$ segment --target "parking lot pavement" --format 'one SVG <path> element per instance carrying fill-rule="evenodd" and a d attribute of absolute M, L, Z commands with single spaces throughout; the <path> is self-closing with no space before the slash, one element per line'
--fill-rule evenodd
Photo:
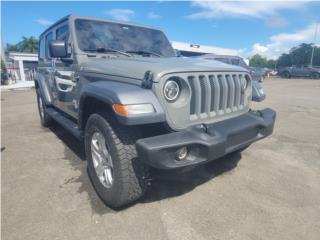
<path fill-rule="evenodd" d="M 270 107 L 277 111 L 277 120 L 273 136 L 256 143 L 241 154 L 234 154 L 184 173 L 153 172 L 154 181 L 146 197 L 134 205 L 121 211 L 115 211 L 105 206 L 97 196 L 88 179 L 82 144 L 78 142 L 60 127 L 56 124 L 50 129 L 44 129 L 40 127 L 34 90 L 3 92 L 1 97 L 2 113 L 1 134 L 2 220 L 2 237 L 7 240 L 32 239 L 168 239 L 288 239 L 320 239 L 320 81 L 310 80 L 295 80 L 267 79 L 263 84 L 267 93 L 267 98 L 263 103 L 253 104 L 255 108 Z"/>

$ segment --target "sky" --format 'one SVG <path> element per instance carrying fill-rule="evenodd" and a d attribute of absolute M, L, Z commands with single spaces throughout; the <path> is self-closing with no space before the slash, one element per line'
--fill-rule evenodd
<path fill-rule="evenodd" d="M 191 1 L 167 2 L 169 1 L 137 2 L 133 1 L 125 2 L 82 1 L 78 2 L 74 1 L 69 2 L 63 1 L 50 2 L 40 1 L 33 2 L 1 1 L 1 34 L 4 43 L 18 43 L 23 36 L 39 36 L 46 28 L 59 19 L 69 14 L 100 17 L 110 19 L 118 19 L 157 27 L 162 29 L 171 41 L 175 41 L 215 46 L 225 48 L 235 49 L 244 57 L 248 57 L 258 53 L 268 58 L 276 58 L 283 53 L 303 42 L 309 43 L 314 42 L 316 25 L 319 24 L 316 44 L 320 43 L 320 1 L 314 2 L 301 1 L 297 2 L 281 1 L 252 1 L 248 2 L 238 1 L 234 2 L 230 1 Z"/>

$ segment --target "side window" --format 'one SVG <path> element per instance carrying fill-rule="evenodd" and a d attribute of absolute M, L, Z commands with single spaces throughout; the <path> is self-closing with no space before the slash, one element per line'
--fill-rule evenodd
<path fill-rule="evenodd" d="M 248 67 L 248 66 L 244 60 L 242 59 L 241 58 L 239 66 L 246 68 Z"/>
<path fill-rule="evenodd" d="M 45 48 L 46 50 L 45 45 L 45 40 L 43 36 L 40 41 L 39 52 L 39 61 L 43 61 L 45 58 Z"/>
<path fill-rule="evenodd" d="M 53 35 L 51 31 L 50 33 L 46 35 L 45 41 L 46 51 L 46 57 L 47 59 L 51 59 L 49 49 L 49 43 L 52 39 L 53 41 Z"/>
<path fill-rule="evenodd" d="M 68 25 L 63 25 L 63 26 L 58 28 L 56 31 L 56 39 L 59 40 L 67 40 L 69 34 L 69 30 Z"/>
<path fill-rule="evenodd" d="M 229 60 L 226 58 L 215 58 L 215 60 L 229 64 Z"/>
<path fill-rule="evenodd" d="M 69 28 L 67 23 L 56 29 L 56 40 L 61 40 L 65 41 L 66 45 L 67 45 L 67 49 L 68 57 L 70 57 L 71 50 L 69 44 L 68 45 L 69 32 Z M 56 66 L 63 66 L 66 64 L 60 61 L 62 60 L 59 59 L 57 59 L 56 64 Z"/>
<path fill-rule="evenodd" d="M 234 65 L 239 66 L 240 64 L 240 63 L 239 59 L 231 59 L 231 64 Z"/>

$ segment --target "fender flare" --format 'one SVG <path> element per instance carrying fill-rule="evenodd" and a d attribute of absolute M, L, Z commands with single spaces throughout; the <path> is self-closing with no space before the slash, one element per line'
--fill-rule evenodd
<path fill-rule="evenodd" d="M 166 120 L 165 113 L 157 98 L 152 90 L 142 88 L 139 86 L 127 83 L 110 81 L 95 81 L 97 82 L 92 82 L 85 85 L 80 94 L 79 105 L 79 125 L 80 129 L 84 128 L 83 118 L 85 114 L 83 110 L 85 103 L 88 98 L 93 98 L 111 107 L 116 103 L 125 105 L 130 104 L 142 104 L 149 103 L 153 105 L 155 112 L 153 113 L 125 117 L 114 114 L 119 122 L 125 125 L 134 125 L 154 123 L 165 122 Z"/>
<path fill-rule="evenodd" d="M 38 73 L 35 77 L 34 82 L 35 80 L 35 86 L 38 86 L 38 89 L 36 91 L 43 97 L 45 105 L 50 106 L 48 105 L 52 105 L 52 101 L 51 96 L 49 92 L 49 90 L 45 82 L 45 78 L 40 74 Z"/>

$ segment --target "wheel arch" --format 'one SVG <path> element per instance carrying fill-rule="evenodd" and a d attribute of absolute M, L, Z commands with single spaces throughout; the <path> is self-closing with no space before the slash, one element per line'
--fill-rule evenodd
<path fill-rule="evenodd" d="M 91 114 L 101 112 L 109 112 L 113 114 L 115 113 L 112 110 L 112 102 L 106 99 L 100 99 L 96 96 L 89 94 L 85 94 L 85 95 L 81 97 L 79 108 L 79 119 L 78 126 L 79 124 L 79 129 L 83 130 L 84 129 L 88 119 L 89 118 Z"/>
<path fill-rule="evenodd" d="M 84 129 L 87 120 L 91 113 L 105 111 L 109 111 L 116 116 L 116 118 L 122 125 L 136 125 L 154 123 L 165 122 L 165 114 L 163 109 L 158 100 L 152 91 L 153 90 L 142 88 L 136 85 L 126 83 L 110 81 L 99 81 L 90 83 L 83 89 L 79 102 L 79 119 L 78 121 L 79 129 Z M 115 114 L 112 107 L 113 104 L 121 104 L 125 105 L 130 104 L 144 104 L 146 103 L 150 103 L 154 106 L 155 112 L 150 114 L 142 114 L 138 116 L 131 116 L 125 117 Z"/>
<path fill-rule="evenodd" d="M 40 74 L 37 74 L 34 80 L 35 86 L 35 88 L 38 94 L 42 94 L 40 95 L 43 96 L 45 105 L 49 106 L 52 105 L 52 101 L 51 96 L 49 92 L 49 90 L 45 82 L 45 77 Z"/>

